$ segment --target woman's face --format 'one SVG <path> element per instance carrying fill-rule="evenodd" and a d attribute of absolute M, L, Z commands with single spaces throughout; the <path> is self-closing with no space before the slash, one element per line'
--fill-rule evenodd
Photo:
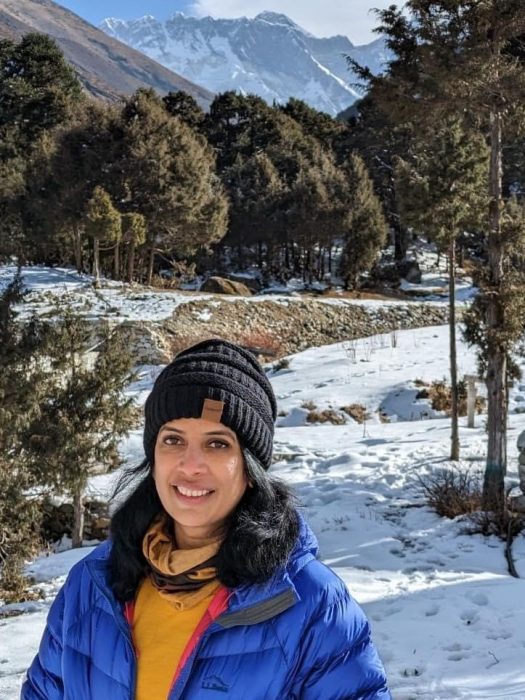
<path fill-rule="evenodd" d="M 247 487 L 243 456 L 236 434 L 220 423 L 199 418 L 195 419 L 178 419 L 168 422 L 160 429 L 156 442 L 154 456 L 154 477 L 158 494 L 164 509 L 174 519 L 177 544 L 181 549 L 201 546 L 220 535 L 226 519 L 240 501 Z"/>

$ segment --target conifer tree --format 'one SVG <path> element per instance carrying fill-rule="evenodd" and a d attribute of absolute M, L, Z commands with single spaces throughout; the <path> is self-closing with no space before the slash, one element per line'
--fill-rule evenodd
<path fill-rule="evenodd" d="M 119 466 L 118 442 L 132 427 L 134 420 L 131 400 L 122 393 L 131 378 L 132 359 L 120 335 L 108 327 L 102 327 L 93 343 L 93 331 L 88 322 L 77 316 L 71 308 L 58 306 L 56 310 L 53 324 L 47 328 L 45 351 L 51 370 L 45 396 L 41 403 L 38 418 L 32 421 L 22 437 L 22 444 L 30 469 L 39 475 L 39 484 L 71 496 L 74 508 L 73 547 L 81 546 L 84 520 L 84 494 L 89 476 L 96 470 L 109 470 Z"/>
<path fill-rule="evenodd" d="M 96 186 L 87 204 L 85 216 L 86 221 L 85 228 L 87 236 L 93 239 L 93 274 L 95 278 L 95 286 L 100 286 L 100 257 L 99 250 L 101 242 L 117 247 L 122 234 L 121 216 L 115 208 L 108 193 L 102 187 Z"/>
<path fill-rule="evenodd" d="M 162 98 L 162 100 L 168 113 L 179 118 L 188 126 L 193 130 L 198 131 L 202 129 L 205 117 L 205 113 L 194 98 L 190 94 L 183 91 L 170 92 Z"/>
<path fill-rule="evenodd" d="M 0 598 L 20 600 L 26 586 L 23 571 L 24 562 L 34 550 L 39 540 L 39 509 L 35 498 L 29 496 L 29 490 L 39 484 L 29 467 L 27 453 L 20 448 L 21 437 L 27 429 L 30 422 L 39 418 L 40 404 L 46 392 L 46 376 L 42 369 L 39 351 L 42 339 L 42 326 L 36 318 L 25 324 L 18 323 L 16 308 L 23 300 L 21 277 L 19 271 L 14 280 L 0 295 L 0 482 L 2 486 L 0 493 Z"/>
<path fill-rule="evenodd" d="M 456 352 L 456 320 L 455 297 L 456 251 L 458 238 L 465 229 L 483 228 L 487 219 L 482 215 L 486 210 L 486 203 L 488 150 L 485 141 L 478 133 L 467 130 L 456 117 L 445 118 L 438 130 L 428 134 L 421 133 L 418 142 L 412 149 L 412 163 L 400 160 L 395 167 L 401 196 L 402 213 L 405 223 L 426 234 L 448 258 L 451 401 L 451 460 L 459 460 L 458 399 L 458 386 Z"/>
<path fill-rule="evenodd" d="M 348 205 L 342 229 L 343 248 L 340 266 L 340 273 L 344 280 L 346 288 L 351 287 L 356 288 L 358 281 L 358 276 L 372 267 L 380 250 L 385 244 L 387 237 L 387 226 L 380 202 L 374 191 L 373 184 L 363 161 L 357 154 L 352 153 L 343 166 L 349 189 L 347 196 Z"/>
<path fill-rule="evenodd" d="M 126 267 L 127 271 L 127 281 L 133 284 L 134 274 L 135 251 L 137 246 L 141 246 L 146 242 L 147 234 L 146 222 L 144 216 L 134 212 L 122 215 L 121 223 L 122 231 L 122 241 L 127 244 L 127 263 Z"/>
<path fill-rule="evenodd" d="M 226 231 L 227 213 L 227 202 L 215 170 L 215 157 L 204 137 L 196 134 L 181 120 L 170 117 L 161 101 L 152 90 L 139 89 L 126 103 L 122 112 L 123 146 L 119 165 L 129 191 L 130 202 L 129 209 L 144 216 L 147 225 L 148 283 L 152 280 L 155 256 L 158 252 L 169 253 L 176 250 L 179 255 L 187 255 L 221 238 Z"/>
<path fill-rule="evenodd" d="M 507 274 L 512 251 L 503 224 L 503 212 L 510 216 L 510 209 L 505 207 L 503 187 L 503 133 L 521 115 L 525 94 L 524 56 L 519 46 L 525 31 L 525 9 L 521 0 L 488 0 L 474 3 L 462 0 L 409 0 L 406 4 L 410 19 L 394 6 L 379 13 L 382 24 L 379 30 L 387 35 L 387 46 L 395 54 L 383 76 L 375 76 L 357 66 L 358 73 L 369 82 L 377 98 L 407 121 L 430 122 L 449 113 L 463 119 L 467 115 L 483 134 L 487 133 L 490 152 L 488 175 L 486 250 L 487 264 L 481 292 L 474 303 L 473 315 L 483 313 L 485 334 L 480 347 L 480 360 L 486 370 L 485 377 L 488 395 L 488 441 L 484 488 L 484 497 L 487 508 L 498 507 L 502 503 L 506 468 L 507 392 L 509 357 L 518 337 L 514 320 L 520 311 L 514 307 L 523 295 L 516 292 L 516 276 Z M 478 330 L 472 327 L 471 338 L 479 338 Z"/>
<path fill-rule="evenodd" d="M 40 148 L 41 139 L 69 120 L 84 99 L 81 86 L 73 71 L 52 39 L 46 35 L 33 33 L 26 35 L 17 43 L 4 39 L 0 40 L 0 249 L 6 255 L 29 256 L 33 255 L 33 246 L 26 239 L 27 229 L 32 227 L 31 217 L 26 213 L 29 203 L 24 187 L 28 164 L 32 161 L 34 151 Z"/>

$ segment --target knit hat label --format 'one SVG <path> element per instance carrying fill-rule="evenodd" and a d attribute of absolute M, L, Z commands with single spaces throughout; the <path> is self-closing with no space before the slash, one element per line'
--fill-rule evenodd
<path fill-rule="evenodd" d="M 225 404 L 224 402 L 207 398 L 204 401 L 201 416 L 202 419 L 214 422 L 220 422 Z"/>

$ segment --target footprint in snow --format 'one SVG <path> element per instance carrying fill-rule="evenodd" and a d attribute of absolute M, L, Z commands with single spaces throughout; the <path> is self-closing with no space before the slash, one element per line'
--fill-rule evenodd
<path fill-rule="evenodd" d="M 510 639 L 513 635 L 513 633 L 507 629 L 503 628 L 498 628 L 489 632 L 486 636 L 487 639 L 493 641 L 502 639 L 503 640 Z"/>
<path fill-rule="evenodd" d="M 398 604 L 389 604 L 389 607 L 385 608 L 383 612 L 383 616 L 385 617 L 389 617 L 397 614 L 402 612 L 402 608 L 403 607 Z"/>
<path fill-rule="evenodd" d="M 464 622 L 466 626 L 473 626 L 479 619 L 479 614 L 473 609 L 467 609 L 460 615 L 460 619 Z"/>
<path fill-rule="evenodd" d="M 469 592 L 466 597 L 473 603 L 479 606 L 485 606 L 489 604 L 489 599 L 484 593 L 480 592 Z"/>
<path fill-rule="evenodd" d="M 434 604 L 430 606 L 425 611 L 425 616 L 428 617 L 434 616 L 438 614 L 440 610 L 440 609 L 439 605 L 435 604 Z"/>

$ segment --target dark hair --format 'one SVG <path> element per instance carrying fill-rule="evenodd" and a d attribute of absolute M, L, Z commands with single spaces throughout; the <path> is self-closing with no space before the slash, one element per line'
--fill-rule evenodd
<path fill-rule="evenodd" d="M 252 487 L 247 488 L 241 500 L 229 518 L 226 535 L 217 555 L 217 569 L 219 581 L 229 587 L 235 587 L 244 583 L 259 583 L 268 580 L 278 567 L 285 564 L 296 542 L 300 530 L 295 502 L 288 485 L 268 474 L 258 460 L 248 451 L 243 449 L 246 472 Z M 111 587 L 117 599 L 122 602 L 132 600 L 143 578 L 147 575 L 149 567 L 142 551 L 143 538 L 155 518 L 164 511 L 158 496 L 149 461 L 145 460 L 138 467 L 127 471 L 119 481 L 113 497 L 119 497 L 139 476 L 144 477 L 118 508 L 112 517 L 110 530 L 112 547 L 109 558 L 109 578 Z"/>

